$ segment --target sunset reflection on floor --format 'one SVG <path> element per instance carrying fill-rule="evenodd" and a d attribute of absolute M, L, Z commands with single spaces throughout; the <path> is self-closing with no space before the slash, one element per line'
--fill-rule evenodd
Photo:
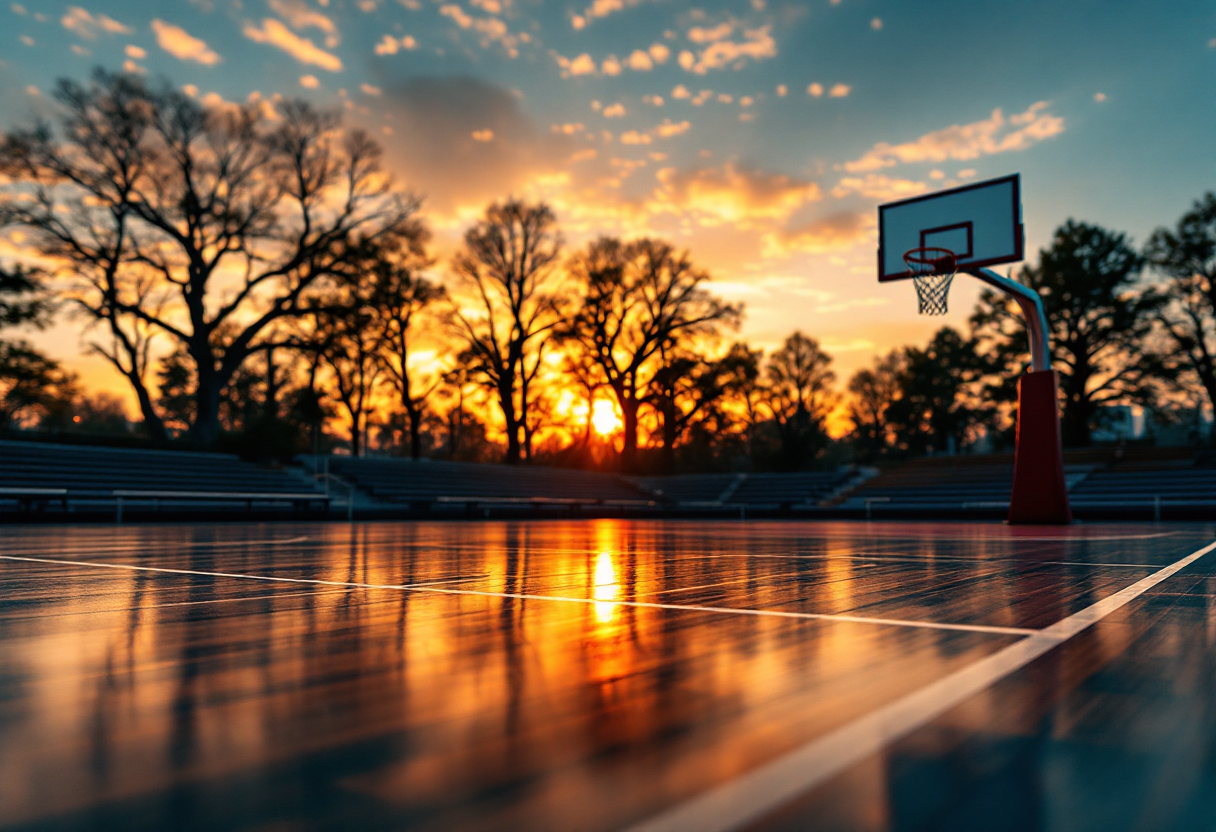
<path fill-rule="evenodd" d="M 266 825 L 336 828 L 485 829 L 615 829 L 701 793 L 987 655 L 1128 585 L 1204 539 L 1206 528 L 1106 541 L 1092 528 L 1064 541 L 1013 538 L 1000 527 L 921 526 L 914 539 L 880 524 L 602 522 L 16 528 L 2 545 L 0 637 L 0 827 L 227 828 Z M 840 828 L 911 828 L 913 818 L 947 810 L 910 797 L 903 785 L 909 759 L 962 753 L 958 732 L 1040 737 L 1037 719 L 1060 702 L 1028 679 L 984 696 L 951 717 L 949 731 L 920 732 L 911 747 L 872 759 L 849 774 L 830 807 L 810 794 L 805 811 L 837 813 Z M 1111 663 L 1133 650 L 1144 625 L 1125 622 L 1096 628 L 1085 653 Z M 1213 623 L 1211 567 L 1207 565 L 1176 589 L 1209 599 L 1187 613 Z M 1213 663 L 1180 620 L 1173 635 L 1182 661 Z"/>

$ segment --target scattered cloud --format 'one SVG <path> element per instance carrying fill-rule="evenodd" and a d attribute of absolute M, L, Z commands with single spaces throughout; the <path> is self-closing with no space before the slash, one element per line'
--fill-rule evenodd
<path fill-rule="evenodd" d="M 741 42 L 722 39 L 712 41 L 695 57 L 688 51 L 681 53 L 680 64 L 685 70 L 705 75 L 710 70 L 730 67 L 741 68 L 749 59 L 755 61 L 775 57 L 777 53 L 776 43 L 771 34 L 771 26 L 767 26 L 743 31 L 744 38 Z M 714 34 L 717 30 L 709 30 L 708 34 L 701 35 Z"/>
<path fill-rule="evenodd" d="M 650 144 L 652 140 L 649 134 L 641 133 L 636 130 L 630 130 L 620 135 L 619 140 L 624 144 L 631 145 Z"/>
<path fill-rule="evenodd" d="M 382 89 L 368 83 L 362 83 L 359 88 L 367 95 L 375 97 L 378 97 L 382 95 Z"/>
<path fill-rule="evenodd" d="M 1098 92 L 1093 96 L 1094 101 L 1100 103 L 1105 101 L 1107 96 L 1103 92 Z"/>
<path fill-rule="evenodd" d="M 522 37 L 510 33 L 506 23 L 497 17 L 475 18 L 463 11 L 459 5 L 447 4 L 439 7 L 440 14 L 450 18 L 459 28 L 475 32 L 478 36 L 481 47 L 486 48 L 495 43 L 499 43 L 510 58 L 518 57 L 518 46 Z"/>
<path fill-rule="evenodd" d="M 998 107 L 988 119 L 964 125 L 955 125 L 926 134 L 911 142 L 895 145 L 880 142 L 859 159 L 845 163 L 844 168 L 851 173 L 872 172 L 901 163 L 935 162 L 940 163 L 948 160 L 965 161 L 996 154 L 1025 149 L 1041 141 L 1065 132 L 1064 119 L 1046 112 L 1049 102 L 1039 101 L 1022 113 L 1006 118 Z"/>
<path fill-rule="evenodd" d="M 862 177 L 845 177 L 830 191 L 834 197 L 841 198 L 854 193 L 870 198 L 884 201 L 914 196 L 927 191 L 928 187 L 925 183 L 906 179 L 892 178 L 885 175 L 872 173 Z"/>
<path fill-rule="evenodd" d="M 881 30 L 883 27 L 883 22 L 880 18 L 876 17 L 871 20 L 870 26 L 874 30 Z"/>
<path fill-rule="evenodd" d="M 310 74 L 299 77 L 300 85 L 308 89 L 314 89 L 318 87 L 320 83 L 316 77 Z"/>
<path fill-rule="evenodd" d="M 638 5 L 642 0 L 596 0 L 581 14 L 572 15 L 571 21 L 574 29 L 581 30 L 594 19 L 603 18 L 632 6 Z"/>
<path fill-rule="evenodd" d="M 634 50 L 626 61 L 626 65 L 635 71 L 648 71 L 654 68 L 654 62 L 650 54 L 641 50 Z"/>
<path fill-rule="evenodd" d="M 654 131 L 659 137 L 666 138 L 681 135 L 687 132 L 691 127 L 690 122 L 686 120 L 678 123 L 673 123 L 668 119 L 656 127 Z"/>
<path fill-rule="evenodd" d="M 776 93 L 778 97 L 785 97 L 788 92 L 788 87 L 784 84 L 779 84 L 776 88 Z"/>
<path fill-rule="evenodd" d="M 313 28 L 320 30 L 326 37 L 326 46 L 330 48 L 336 47 L 339 42 L 338 31 L 333 21 L 325 15 L 311 8 L 302 0 L 267 0 L 268 6 L 285 21 L 293 29 L 297 31 Z"/>
<path fill-rule="evenodd" d="M 287 53 L 305 65 L 312 65 L 331 72 L 339 72 L 342 68 L 342 62 L 337 56 L 318 47 L 311 40 L 295 34 L 277 19 L 265 18 L 260 27 L 250 22 L 246 23 L 243 29 L 244 36 L 256 42 L 273 46 Z"/>
<path fill-rule="evenodd" d="M 687 34 L 688 39 L 693 42 L 698 44 L 715 42 L 724 39 L 732 34 L 736 25 L 732 22 L 725 22 L 711 28 L 699 27 L 692 27 Z"/>
<path fill-rule="evenodd" d="M 31 47 L 35 45 L 35 40 L 31 37 L 27 35 L 22 35 L 20 39 L 25 45 Z"/>
<path fill-rule="evenodd" d="M 601 71 L 608 76 L 616 76 L 620 74 L 622 68 L 621 64 L 615 55 L 611 55 L 605 59 L 601 65 Z"/>
<path fill-rule="evenodd" d="M 376 46 L 374 50 L 376 55 L 391 55 L 396 53 L 401 50 L 414 50 L 417 46 L 417 42 L 415 38 L 408 35 L 398 39 L 392 36 L 386 34 Z"/>
<path fill-rule="evenodd" d="M 605 118 L 616 118 L 626 116 L 626 108 L 619 102 L 604 108 L 603 107 L 602 114 Z"/>
<path fill-rule="evenodd" d="M 554 54 L 555 59 L 561 69 L 562 77 L 589 75 L 596 74 L 596 63 L 586 52 L 573 59 L 569 59 L 560 55 Z"/>
<path fill-rule="evenodd" d="M 135 45 L 127 45 L 125 48 L 125 54 L 130 58 L 138 60 L 145 58 L 147 54 L 146 50 Z"/>
<path fill-rule="evenodd" d="M 203 41 L 192 36 L 182 28 L 155 18 L 150 25 L 156 36 L 158 45 L 169 54 L 181 60 L 194 61 L 208 66 L 217 64 L 223 59 Z"/>
<path fill-rule="evenodd" d="M 703 226 L 730 223 L 740 226 L 759 223 L 767 225 L 773 221 L 784 221 L 800 208 L 821 198 L 820 188 L 816 183 L 781 174 L 765 172 L 728 163 L 721 167 L 688 171 L 664 168 L 656 174 L 660 183 L 648 205 L 651 211 L 693 215 Z"/>
<path fill-rule="evenodd" d="M 125 25 L 104 14 L 94 15 L 79 6 L 68 6 L 67 11 L 61 19 L 61 23 L 65 28 L 86 39 L 95 39 L 99 31 L 111 34 L 129 34 L 132 30 Z"/>
<path fill-rule="evenodd" d="M 666 62 L 670 55 L 670 49 L 664 44 L 656 42 L 649 47 L 648 52 L 656 64 L 662 64 Z"/>
<path fill-rule="evenodd" d="M 824 92 L 824 87 L 819 82 L 812 82 L 807 88 L 807 93 L 814 97 L 821 97 Z"/>
<path fill-rule="evenodd" d="M 775 258 L 797 253 L 821 254 L 848 250 L 858 243 L 869 238 L 873 234 L 874 221 L 867 212 L 843 211 L 831 214 L 794 229 L 766 234 L 763 248 L 765 257 Z"/>
<path fill-rule="evenodd" d="M 850 94 L 851 90 L 850 86 L 842 83 L 838 83 L 833 86 L 829 92 L 829 97 L 836 98 L 841 98 L 846 97 Z"/>
<path fill-rule="evenodd" d="M 671 95 L 675 99 L 687 99 L 691 97 L 691 93 L 689 91 L 682 83 L 673 88 Z"/>
<path fill-rule="evenodd" d="M 472 131 L 470 135 L 474 141 L 485 143 L 494 140 L 494 132 L 490 129 L 482 129 L 480 130 Z"/>

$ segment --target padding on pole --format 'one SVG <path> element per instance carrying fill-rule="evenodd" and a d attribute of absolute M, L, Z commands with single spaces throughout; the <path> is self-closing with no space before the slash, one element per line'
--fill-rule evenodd
<path fill-rule="evenodd" d="M 1019 381 L 1018 412 L 1014 474 L 1008 519 L 1009 524 L 1066 525 L 1072 521 L 1064 473 L 1060 421 L 1058 407 L 1058 380 L 1054 370 L 1026 373 Z"/>

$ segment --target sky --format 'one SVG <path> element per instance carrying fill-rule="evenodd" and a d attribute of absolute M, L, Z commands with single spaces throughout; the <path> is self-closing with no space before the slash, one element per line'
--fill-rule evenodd
<path fill-rule="evenodd" d="M 675 241 L 713 275 L 713 291 L 746 307 L 741 337 L 770 350 L 796 328 L 821 341 L 842 379 L 895 346 L 924 343 L 943 319 L 919 317 L 911 284 L 876 283 L 876 207 L 884 201 L 1019 172 L 1029 257 L 1070 217 L 1126 232 L 1139 245 L 1155 227 L 1173 224 L 1202 193 L 1216 188 L 1216 3 L 1211 0 L 988 0 L 837 0 L 680 3 L 661 0 L 189 0 L 155 3 L 115 0 L 83 6 L 25 0 L 0 10 L 0 131 L 54 114 L 49 94 L 60 76 L 83 80 L 95 65 L 164 79 L 207 102 L 298 97 L 346 112 L 346 120 L 374 132 L 398 181 L 421 194 L 439 253 L 449 252 L 489 202 L 510 195 L 546 201 L 555 208 L 570 249 L 600 235 L 658 235 Z M 123 391 L 122 379 L 83 352 L 79 324 L 65 322 L 33 339 L 99 389 Z M 980 288 L 966 277 L 957 279 L 945 323 L 963 327 Z"/>

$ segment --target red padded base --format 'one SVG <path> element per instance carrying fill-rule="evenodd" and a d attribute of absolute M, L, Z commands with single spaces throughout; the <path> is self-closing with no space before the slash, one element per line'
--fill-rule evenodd
<path fill-rule="evenodd" d="M 1008 519 L 1009 524 L 1067 525 L 1072 519 L 1064 475 L 1061 434 L 1057 394 L 1057 379 L 1055 371 L 1027 372 L 1019 381 L 1019 400 L 1014 477 Z"/>

